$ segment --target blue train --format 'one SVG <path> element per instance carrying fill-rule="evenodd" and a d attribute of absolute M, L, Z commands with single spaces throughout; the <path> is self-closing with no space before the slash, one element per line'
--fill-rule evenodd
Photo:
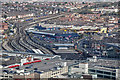
<path fill-rule="evenodd" d="M 24 21 L 29 21 L 34 19 L 32 18 L 28 19 Z"/>

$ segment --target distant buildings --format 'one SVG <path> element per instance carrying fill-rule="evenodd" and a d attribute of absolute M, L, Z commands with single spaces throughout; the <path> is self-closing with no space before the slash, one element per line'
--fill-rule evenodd
<path fill-rule="evenodd" d="M 18 12 L 11 14 L 13 13 L 9 13 L 7 17 L 8 20 L 12 19 L 16 19 L 19 18 L 17 19 L 21 18 L 32 17 L 34 16 L 34 13 L 32 13 L 28 12 L 30 13 L 26 12 L 22 11 L 24 12 Z"/>
<path fill-rule="evenodd" d="M 0 25 L 0 41 L 5 44 L 0 47 L 4 46 L 5 50 L 0 52 L 0 61 L 3 63 L 0 63 L 0 67 L 2 70 L 3 74 L 0 74 L 0 78 L 8 79 L 8 78 L 17 80 L 21 79 L 25 79 L 29 80 L 33 79 L 54 78 L 69 78 L 67 79 L 73 78 L 92 79 L 96 78 L 107 79 L 111 79 L 116 80 L 120 78 L 120 51 L 118 35 L 119 31 L 118 21 L 119 19 L 117 15 L 118 9 L 114 6 L 110 7 L 106 7 L 102 6 L 101 8 L 97 7 L 99 5 L 103 3 L 89 3 L 85 1 L 106 1 L 104 0 L 73 0 L 81 3 L 75 2 L 64 2 L 49 2 L 46 0 L 37 0 L 40 1 L 47 1 L 45 2 L 34 2 L 35 0 L 17 0 L 10 0 L 14 3 L 3 3 L 2 9 L 3 13 L 1 18 L 2 22 Z M 40 21 L 40 19 L 58 15 L 62 14 L 63 13 L 62 17 L 55 17 L 55 19 L 49 19 L 45 21 Z M 9 51 L 5 51 L 13 48 L 13 52 Z M 35 26 L 33 25 L 37 22 L 39 25 Z M 10 49 L 6 49 L 6 48 L 12 47 Z M 28 30 L 27 27 L 31 27 Z M 20 52 L 24 50 L 26 52 Z M 59 1 L 55 0 L 53 1 Z M 64 0 L 67 1 L 69 0 Z M 113 4 L 115 3 L 110 3 Z"/>
<path fill-rule="evenodd" d="M 0 30 L 2 31 L 3 30 L 7 30 L 9 26 L 7 23 L 1 23 L 0 26 Z M 3 32 L 1 32 L 1 33 L 2 33 Z"/>

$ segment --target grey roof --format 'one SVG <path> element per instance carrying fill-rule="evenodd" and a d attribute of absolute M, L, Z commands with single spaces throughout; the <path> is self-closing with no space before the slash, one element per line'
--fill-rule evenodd
<path fill-rule="evenodd" d="M 20 63 L 20 60 L 9 60 L 7 61 L 2 61 L 2 65 L 9 65 L 17 63 Z"/>
<path fill-rule="evenodd" d="M 42 30 L 38 31 L 28 30 L 28 32 L 31 32 L 43 34 L 55 35 L 56 34 L 68 34 L 73 33 L 75 32 L 70 32 L 66 31 L 65 33 L 65 31 L 55 30 L 50 31 L 52 30 Z"/>
<path fill-rule="evenodd" d="M 43 60 L 42 62 L 38 63 L 33 63 L 33 67 L 27 70 L 30 71 L 35 69 L 33 68 L 37 68 L 39 72 L 40 71 L 45 71 L 43 72 L 51 71 L 55 70 L 55 67 L 60 67 L 61 63 L 66 62 L 68 62 L 67 65 L 68 66 L 72 64 L 73 64 L 74 61 L 68 61 L 55 59 L 51 59 L 53 60 L 46 60 L 48 61 Z M 26 69 L 24 68 L 31 65 L 26 65 L 19 68 L 24 69 Z"/>
<path fill-rule="evenodd" d="M 15 16 L 20 15 L 31 14 L 33 12 L 25 11 L 16 11 L 14 12 L 10 12 L 9 11 L 8 16 Z"/>
<path fill-rule="evenodd" d="M 3 50 L 2 54 L 12 54 L 16 55 L 17 54 L 26 55 L 39 56 L 40 56 L 53 57 L 55 56 L 51 54 L 38 54 L 34 53 L 22 52 L 12 51 L 14 52 L 4 51 Z"/>
<path fill-rule="evenodd" d="M 59 54 L 63 53 L 67 54 L 72 53 L 79 53 L 77 51 L 73 50 L 60 49 L 56 50 L 52 50 L 57 54 Z"/>
<path fill-rule="evenodd" d="M 54 36 L 55 34 L 54 33 L 44 32 L 39 31 L 41 32 L 29 30 L 28 32 L 33 32 L 34 33 L 41 34 L 52 35 Z"/>
<path fill-rule="evenodd" d="M 74 46 L 74 44 L 53 44 L 56 46 Z"/>
<path fill-rule="evenodd" d="M 103 59 L 98 59 L 97 62 L 89 62 L 89 67 L 91 68 L 97 66 L 102 66 L 110 68 L 120 68 L 120 60 L 115 60 Z"/>
<path fill-rule="evenodd" d="M 21 57 L 19 56 L 8 56 L 4 57 L 3 55 L 2 59 L 2 63 L 0 64 L 5 65 L 9 65 L 17 63 L 20 63 Z M 3 59 L 9 59 L 7 61 Z"/>
<path fill-rule="evenodd" d="M 13 71 L 20 70 L 24 70 L 22 69 L 27 70 L 24 72 L 28 72 L 33 73 L 35 68 L 37 68 L 37 71 L 43 73 L 43 72 L 54 71 L 58 69 L 56 68 L 62 68 L 63 67 L 63 63 L 66 62 L 67 62 L 67 66 L 70 66 L 74 64 L 75 62 L 75 60 L 70 61 L 72 60 L 64 60 L 56 59 L 52 59 L 50 60 L 42 60 L 41 62 L 29 64 L 21 66 L 20 67 L 20 68 Z M 9 68 L 4 69 L 2 70 L 7 70 L 11 71 L 11 69 Z M 30 67 L 31 68 L 26 68 L 26 67 Z"/>

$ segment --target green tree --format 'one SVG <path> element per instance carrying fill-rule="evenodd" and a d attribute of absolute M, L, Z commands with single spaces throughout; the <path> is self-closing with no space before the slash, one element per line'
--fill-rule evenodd
<path fill-rule="evenodd" d="M 18 18 L 18 15 L 16 15 L 16 18 Z"/>
<path fill-rule="evenodd" d="M 18 4 L 18 1 L 14 2 L 17 4 Z"/>
<path fill-rule="evenodd" d="M 67 2 L 64 3 L 67 4 Z"/>
<path fill-rule="evenodd" d="M 82 2 L 82 4 L 85 4 L 85 2 Z"/>
<path fill-rule="evenodd" d="M 2 16 L 6 19 L 7 17 L 7 15 Z"/>

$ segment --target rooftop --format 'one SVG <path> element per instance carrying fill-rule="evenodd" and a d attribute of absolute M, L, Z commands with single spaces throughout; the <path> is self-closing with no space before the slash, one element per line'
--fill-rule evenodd
<path fill-rule="evenodd" d="M 56 46 L 74 46 L 74 44 L 53 44 Z"/>
<path fill-rule="evenodd" d="M 71 60 L 68 61 L 69 60 L 51 59 L 51 60 L 42 60 L 41 62 L 37 63 L 28 64 L 23 66 L 20 66 L 19 69 L 16 69 L 14 71 L 17 71 L 17 70 L 25 70 L 25 71 L 27 73 L 27 72 L 33 73 L 35 71 L 39 72 L 39 73 L 48 72 L 48 71 L 54 71 L 64 67 L 64 66 L 69 66 L 72 65 L 73 63 L 75 63 L 75 60 L 73 60 L 71 61 Z M 11 69 L 10 68 L 5 69 L 5 70 L 8 70 L 11 71 Z M 4 70 L 4 69 L 3 70 Z"/>
<path fill-rule="evenodd" d="M 89 67 L 91 68 L 97 66 L 99 66 L 109 68 L 120 68 L 120 60 L 116 60 L 106 59 L 97 59 L 97 61 L 95 62 L 89 62 Z"/>
<path fill-rule="evenodd" d="M 52 50 L 57 54 L 61 54 L 62 53 L 66 54 L 73 53 L 79 53 L 77 51 L 73 50 L 60 49 L 56 50 Z"/>
<path fill-rule="evenodd" d="M 31 14 L 33 12 L 23 11 L 15 11 L 17 12 L 12 12 L 8 13 L 8 16 L 15 16 L 20 15 Z"/>

